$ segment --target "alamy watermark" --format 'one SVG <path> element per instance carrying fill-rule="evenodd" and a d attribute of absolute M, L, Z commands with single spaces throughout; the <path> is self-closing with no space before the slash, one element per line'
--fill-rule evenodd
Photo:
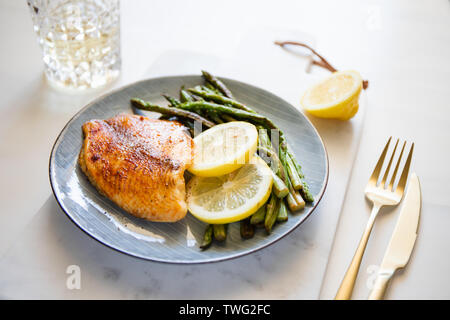
<path fill-rule="evenodd" d="M 380 266 L 376 265 L 369 265 L 366 270 L 366 272 L 368 275 L 368 277 L 366 281 L 366 287 L 370 290 L 372 290 L 374 288 L 376 280 L 377 279 L 380 268 Z"/>
<path fill-rule="evenodd" d="M 367 13 L 366 28 L 369 30 L 374 31 L 381 30 L 382 28 L 381 10 L 380 6 L 376 5 L 368 6 Z"/>
<path fill-rule="evenodd" d="M 66 280 L 66 285 L 67 289 L 72 290 L 80 290 L 81 288 L 81 268 L 77 265 L 69 265 L 66 269 L 66 274 L 68 274 L 68 276 Z"/>

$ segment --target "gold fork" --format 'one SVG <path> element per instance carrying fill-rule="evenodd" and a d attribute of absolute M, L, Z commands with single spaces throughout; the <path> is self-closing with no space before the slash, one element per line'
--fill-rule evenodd
<path fill-rule="evenodd" d="M 390 169 L 392 163 L 399 143 L 398 139 L 396 143 L 392 155 L 386 168 L 385 173 L 380 183 L 377 183 L 381 175 L 381 171 L 392 137 L 390 137 L 378 161 L 366 187 L 365 192 L 366 197 L 374 204 L 365 230 L 356 251 L 351 263 L 342 281 L 335 298 L 337 300 L 349 300 L 352 294 L 355 282 L 366 246 L 375 220 L 382 206 L 393 206 L 398 204 L 402 199 L 407 180 L 414 147 L 414 142 L 412 144 L 399 181 L 394 190 L 394 183 L 406 144 L 405 140 L 395 168 L 388 186 L 386 187 L 386 183 Z"/>

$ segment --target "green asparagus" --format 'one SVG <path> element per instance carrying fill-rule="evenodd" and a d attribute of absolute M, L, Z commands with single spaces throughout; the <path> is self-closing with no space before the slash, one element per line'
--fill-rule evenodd
<path fill-rule="evenodd" d="M 295 167 L 291 158 L 292 157 L 289 157 L 287 153 L 280 149 L 280 158 L 282 163 L 286 169 L 287 172 L 291 181 L 292 185 L 295 190 L 302 188 L 302 183 Z"/>
<path fill-rule="evenodd" d="M 131 101 L 133 105 L 137 108 L 150 111 L 177 116 L 188 118 L 200 122 L 207 127 L 212 127 L 216 124 L 193 112 L 177 108 L 157 106 L 149 103 L 137 98 L 133 98 Z M 184 104 L 180 104 L 180 106 L 182 105 Z"/>
<path fill-rule="evenodd" d="M 267 233 L 271 233 L 272 228 L 278 216 L 279 204 L 282 200 L 281 200 L 273 194 L 270 199 L 269 202 L 266 207 L 266 213 L 264 222 L 264 226 L 267 232 Z"/>
<path fill-rule="evenodd" d="M 186 90 L 182 89 L 180 91 L 180 101 L 181 103 L 186 102 L 194 101 L 195 100 Z"/>
<path fill-rule="evenodd" d="M 237 119 L 251 122 L 255 124 L 259 124 L 269 129 L 278 129 L 276 125 L 272 121 L 266 117 L 256 113 L 247 112 L 247 111 L 219 104 L 203 101 L 196 101 L 194 102 L 188 102 L 180 104 L 177 108 L 191 111 L 195 112 L 199 112 L 209 110 L 214 110 L 221 114 L 227 114 Z"/>
<path fill-rule="evenodd" d="M 288 176 L 285 181 L 286 181 L 288 189 L 289 189 L 289 193 L 286 198 L 289 209 L 293 212 L 294 212 L 304 207 L 305 203 L 302 198 L 299 192 L 294 189 Z"/>
<path fill-rule="evenodd" d="M 283 222 L 288 220 L 288 213 L 285 201 L 281 200 L 280 202 L 280 206 L 277 217 L 277 222 Z"/>
<path fill-rule="evenodd" d="M 293 164 L 294 164 L 297 170 L 297 172 L 302 182 L 302 187 L 300 191 L 300 192 L 303 196 L 305 201 L 310 202 L 314 202 L 314 198 L 309 189 L 309 187 L 306 181 L 303 173 L 301 167 L 297 161 L 295 161 L 295 158 L 288 148 L 288 153 L 289 157 L 293 160 Z"/>
<path fill-rule="evenodd" d="M 253 237 L 254 236 L 255 228 L 250 222 L 250 218 L 245 218 L 247 219 L 241 220 L 240 225 L 240 231 L 241 237 L 245 239 L 249 239 Z"/>
<path fill-rule="evenodd" d="M 206 82 L 205 87 L 215 93 L 221 95 L 223 95 L 223 93 L 212 85 L 210 82 Z"/>
<path fill-rule="evenodd" d="M 243 104 L 237 101 L 224 96 L 222 96 L 213 92 L 210 92 L 206 91 L 196 88 L 190 88 L 192 89 L 188 89 L 188 91 L 207 100 L 210 100 L 223 105 L 242 110 L 252 113 L 256 113 L 255 111 Z"/>
<path fill-rule="evenodd" d="M 259 144 L 258 151 L 263 154 L 265 154 L 270 157 L 271 161 L 271 166 L 273 174 L 273 190 L 277 197 L 284 198 L 289 192 L 289 191 L 284 181 L 284 176 L 282 175 L 281 164 L 279 159 L 273 149 L 270 139 L 267 134 L 267 131 L 259 126 Z"/>
<path fill-rule="evenodd" d="M 227 122 L 237 121 L 236 120 L 236 119 L 226 114 L 222 114 L 221 117 L 222 118 Z"/>
<path fill-rule="evenodd" d="M 202 243 L 200 246 L 200 248 L 204 250 L 208 248 L 211 244 L 213 239 L 213 225 L 209 224 L 206 229 L 203 238 Z"/>
<path fill-rule="evenodd" d="M 209 73 L 205 71 L 202 71 L 202 74 L 206 81 L 208 82 L 221 92 L 223 95 L 229 98 L 233 99 L 233 96 L 230 90 L 226 87 L 224 83 L 214 76 Z"/>
<path fill-rule="evenodd" d="M 169 102 L 172 107 L 176 107 L 176 106 L 181 104 L 181 102 L 177 99 L 172 97 L 165 94 L 161 95 Z"/>
<path fill-rule="evenodd" d="M 212 94 L 217 94 L 217 92 L 216 91 L 212 89 L 207 86 L 199 86 L 201 87 L 196 87 L 196 90 L 200 90 L 204 92 L 206 92 Z"/>
<path fill-rule="evenodd" d="M 266 207 L 267 206 L 263 205 L 252 215 L 250 219 L 250 223 L 253 225 L 257 225 L 263 222 L 265 217 L 266 211 Z"/>
<path fill-rule="evenodd" d="M 227 235 L 226 225 L 222 224 L 214 224 L 213 227 L 214 238 L 219 241 L 223 241 L 226 239 Z"/>
<path fill-rule="evenodd" d="M 210 119 L 217 124 L 224 123 L 224 121 L 218 116 L 217 112 L 209 110 L 207 113 L 208 118 Z"/>

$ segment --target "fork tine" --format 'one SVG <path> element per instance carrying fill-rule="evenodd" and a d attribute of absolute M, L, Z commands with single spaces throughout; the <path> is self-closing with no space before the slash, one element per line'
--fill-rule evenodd
<path fill-rule="evenodd" d="M 402 157 L 406 144 L 406 140 L 404 143 L 398 159 L 395 169 L 391 178 L 391 180 L 389 184 L 388 189 L 391 190 L 393 189 L 393 187 L 397 173 Z"/>
<path fill-rule="evenodd" d="M 381 185 L 383 188 L 385 184 L 389 173 L 392 162 L 395 156 L 396 151 L 399 141 L 399 139 L 397 139 L 393 152 L 387 167 L 383 178 L 380 185 Z"/>
<path fill-rule="evenodd" d="M 377 163 L 371 176 L 369 180 L 369 184 L 376 185 L 378 180 L 379 175 L 388 149 L 392 137 L 390 137 Z"/>
<path fill-rule="evenodd" d="M 401 195 L 403 194 L 404 189 L 406 185 L 408 175 L 411 162 L 413 153 L 414 145 L 414 143 L 412 143 L 408 157 L 406 162 L 400 179 L 396 189 L 395 192 Z"/>

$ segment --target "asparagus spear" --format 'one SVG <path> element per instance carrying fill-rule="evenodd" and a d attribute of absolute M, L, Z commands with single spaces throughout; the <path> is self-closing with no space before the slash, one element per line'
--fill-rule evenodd
<path fill-rule="evenodd" d="M 310 192 L 308 185 L 305 180 L 302 172 L 301 167 L 296 160 L 285 138 L 284 133 L 272 123 L 268 122 L 267 124 L 269 128 L 272 124 L 276 127 L 271 129 L 275 129 L 279 131 L 280 147 L 280 157 L 285 159 L 283 166 L 287 169 L 293 185 L 295 190 L 300 190 L 304 197 L 307 202 L 313 202 L 314 198 Z M 261 128 L 261 126 L 258 127 Z"/>
<path fill-rule="evenodd" d="M 287 172 L 291 181 L 292 185 L 295 190 L 301 189 L 302 187 L 302 183 L 299 176 L 298 175 L 296 168 L 293 163 L 291 157 L 289 157 L 285 151 L 285 150 L 280 149 L 280 158 L 282 163 L 286 169 Z"/>
<path fill-rule="evenodd" d="M 304 198 L 308 202 L 313 202 L 314 198 L 310 191 L 307 183 L 304 178 L 300 165 L 296 159 L 287 142 L 283 132 L 273 124 L 273 122 L 269 120 L 266 124 L 266 128 L 271 129 L 275 129 L 279 131 L 280 147 L 279 145 L 280 158 L 282 157 L 287 160 L 283 163 L 283 167 L 284 167 L 290 171 L 289 175 L 293 181 L 294 189 L 298 189 Z M 303 202 L 303 198 L 300 197 L 301 200 L 300 203 Z"/>
<path fill-rule="evenodd" d="M 165 107 L 154 105 L 137 98 L 133 98 L 131 101 L 133 105 L 137 108 L 155 112 L 188 118 L 200 122 L 207 127 L 212 127 L 216 124 L 193 112 L 177 108 Z M 184 104 L 180 104 L 180 106 L 182 105 Z"/>
<path fill-rule="evenodd" d="M 206 82 L 204 86 L 209 89 L 213 91 L 216 91 L 217 92 L 215 87 L 209 82 L 206 81 Z"/>
<path fill-rule="evenodd" d="M 288 175 L 284 166 L 282 164 L 279 169 L 282 177 L 288 189 L 288 193 L 286 197 L 285 198 L 289 207 L 289 209 L 293 212 L 299 209 L 299 205 L 296 199 L 297 198 L 294 193 L 296 192 L 293 188 Z"/>
<path fill-rule="evenodd" d="M 220 115 L 225 114 L 229 115 L 237 119 L 252 122 L 263 126 L 269 129 L 279 129 L 271 120 L 266 117 L 256 113 L 247 112 L 247 111 L 219 104 L 203 101 L 196 101 L 194 102 L 189 102 L 183 103 L 177 106 L 177 108 L 191 111 L 196 112 L 200 112 L 208 110 L 213 110 L 217 111 Z"/>
<path fill-rule="evenodd" d="M 217 112 L 213 111 L 209 111 L 207 112 L 208 118 L 209 118 L 214 122 L 217 124 L 224 123 L 224 121 L 218 116 Z"/>
<path fill-rule="evenodd" d="M 226 114 L 222 114 L 221 116 L 225 121 L 229 122 L 236 121 L 236 119 Z"/>
<path fill-rule="evenodd" d="M 212 110 L 208 110 L 204 111 L 200 111 L 196 113 L 211 121 L 217 123 L 222 123 L 221 121 L 216 112 Z M 203 97 L 196 96 L 185 90 L 185 92 L 192 98 L 185 102 L 189 102 L 198 101 L 203 101 Z M 204 90 L 204 86 L 197 85 L 196 87 L 195 85 L 195 90 L 199 90 L 200 91 Z M 180 105 L 178 104 L 179 105 L 174 105 L 176 106 Z"/>
<path fill-rule="evenodd" d="M 253 225 L 256 225 L 262 223 L 264 220 L 266 212 L 266 207 L 267 206 L 263 205 L 252 215 L 250 219 L 250 223 Z"/>
<path fill-rule="evenodd" d="M 200 246 L 201 249 L 204 250 L 208 248 L 211 244 L 213 239 L 213 225 L 209 224 L 206 229 L 204 234 L 202 243 Z"/>
<path fill-rule="evenodd" d="M 250 218 L 246 218 L 248 219 L 241 220 L 240 225 L 240 231 L 241 237 L 245 239 L 249 239 L 253 237 L 255 232 L 254 227 L 255 226 L 250 223 Z"/>
<path fill-rule="evenodd" d="M 303 209 L 305 206 L 305 201 L 302 197 L 299 191 L 295 191 L 295 193 L 293 194 L 296 199 L 298 206 L 297 210 Z"/>
<path fill-rule="evenodd" d="M 305 203 L 302 198 L 299 192 L 294 189 L 288 176 L 285 181 L 286 181 L 288 189 L 289 189 L 289 193 L 286 198 L 289 209 L 293 212 L 297 211 L 305 206 Z"/>
<path fill-rule="evenodd" d="M 278 174 L 278 172 L 282 173 L 281 172 L 280 168 L 272 168 L 273 187 L 273 191 L 278 198 L 282 198 L 286 197 L 289 192 L 289 190 L 286 185 L 283 178 L 281 178 Z M 258 148 L 259 151 L 264 150 L 265 153 L 267 149 L 262 148 Z"/>
<path fill-rule="evenodd" d="M 203 98 L 196 95 L 188 92 L 195 102 L 196 101 L 203 101 Z"/>
<path fill-rule="evenodd" d="M 277 218 L 278 214 L 280 200 L 276 195 L 272 195 L 266 207 L 266 213 L 264 222 L 264 226 L 268 234 L 269 233 L 270 233 L 275 222 Z"/>
<path fill-rule="evenodd" d="M 165 94 L 161 95 L 169 102 L 172 107 L 176 107 L 176 106 L 181 104 L 181 102 L 177 99 L 169 96 Z"/>
<path fill-rule="evenodd" d="M 215 88 L 210 85 L 211 88 L 208 87 L 208 82 L 207 85 L 201 87 L 202 90 L 211 94 L 220 95 L 221 95 L 221 93 L 216 91 Z M 218 115 L 217 112 L 208 112 L 208 114 L 213 113 L 212 117 L 210 118 L 212 119 L 217 123 L 224 123 Z M 228 116 L 229 117 L 228 119 L 232 118 Z M 228 121 L 230 121 L 229 119 Z"/>
<path fill-rule="evenodd" d="M 209 82 L 206 82 L 205 87 L 215 93 L 221 95 L 223 95 L 222 92 L 221 92 L 216 88 Z"/>
<path fill-rule="evenodd" d="M 274 179 L 274 185 L 277 186 L 276 189 L 279 189 L 280 194 L 276 195 L 280 198 L 282 198 L 286 196 L 288 192 L 288 188 L 287 188 L 285 183 L 284 182 L 285 178 L 284 177 L 284 173 L 281 169 L 282 165 L 279 159 L 273 151 L 261 146 L 258 146 L 258 151 L 260 155 L 265 154 L 271 158 L 272 164 L 274 164 L 274 166 L 272 166 L 272 170 Z"/>
<path fill-rule="evenodd" d="M 273 184 L 273 191 L 277 197 L 281 199 L 287 196 L 289 192 L 289 191 L 283 180 L 274 172 L 272 170 Z"/>
<path fill-rule="evenodd" d="M 280 201 L 280 207 L 278 212 L 277 219 L 275 219 L 279 222 L 283 222 L 288 220 L 288 213 L 285 201 L 281 200 Z"/>
<path fill-rule="evenodd" d="M 186 102 L 194 101 L 194 99 L 186 90 L 182 89 L 180 91 L 180 99 L 181 103 Z"/>
<path fill-rule="evenodd" d="M 289 208 L 291 212 L 294 212 L 298 210 L 300 206 L 299 205 L 296 200 L 293 194 L 291 193 L 290 193 L 286 196 L 286 200 Z"/>
<path fill-rule="evenodd" d="M 219 94 L 213 89 L 212 89 L 205 85 L 206 86 L 199 86 L 201 87 L 195 86 L 196 90 L 201 90 L 199 91 L 206 92 L 212 94 Z"/>
<path fill-rule="evenodd" d="M 271 166 L 273 175 L 273 190 L 278 198 L 284 198 L 289 192 L 288 188 L 284 182 L 284 177 L 282 177 L 282 172 L 280 167 L 281 165 L 280 161 L 275 152 L 273 152 L 273 148 L 269 138 L 265 129 L 261 129 L 259 126 L 259 141 L 260 145 L 259 147 L 259 151 L 262 151 L 270 157 L 275 167 Z"/>
<path fill-rule="evenodd" d="M 219 95 L 213 92 L 210 92 L 202 90 L 196 87 L 197 88 L 192 88 L 188 89 L 188 91 L 207 100 L 211 100 L 219 104 L 220 104 L 242 110 L 252 113 L 255 113 L 255 111 L 243 104 L 233 99 L 229 98 L 228 97 Z"/>
<path fill-rule="evenodd" d="M 227 234 L 226 225 L 222 224 L 214 224 L 213 227 L 214 238 L 219 241 L 224 241 L 226 238 Z"/>
<path fill-rule="evenodd" d="M 206 71 L 202 71 L 202 74 L 206 81 L 210 83 L 217 89 L 225 96 L 232 99 L 233 97 L 232 93 L 231 92 L 225 85 L 224 83 L 217 78 Z"/>
<path fill-rule="evenodd" d="M 297 172 L 302 182 L 302 187 L 300 191 L 304 198 L 306 202 L 314 202 L 314 198 L 309 189 L 309 187 L 306 181 L 305 180 L 301 167 L 297 161 L 295 161 L 295 157 L 293 156 L 292 151 L 291 153 L 288 146 L 288 153 L 289 157 L 293 160 L 293 163 L 297 170 Z"/>

